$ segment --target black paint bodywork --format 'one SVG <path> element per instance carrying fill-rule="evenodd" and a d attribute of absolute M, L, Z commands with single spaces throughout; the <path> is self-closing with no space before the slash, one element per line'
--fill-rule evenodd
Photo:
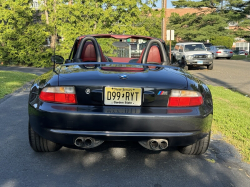
<path fill-rule="evenodd" d="M 209 89 L 206 85 L 183 70 L 177 67 L 157 65 L 150 69 L 146 64 L 139 66 L 145 69 L 142 71 L 133 71 L 129 72 L 111 71 L 104 70 L 100 67 L 111 65 L 120 67 L 121 63 L 93 63 L 96 67 L 88 68 L 85 63 L 71 63 L 58 66 L 55 72 L 51 71 L 37 78 L 31 88 L 29 99 L 29 122 L 34 131 L 43 137 L 54 142 L 67 146 L 73 146 L 75 139 L 80 136 L 92 137 L 102 140 L 131 140 L 136 141 L 143 140 L 147 140 L 151 138 L 163 138 L 169 140 L 169 146 L 182 146 L 189 145 L 206 136 L 211 130 L 213 111 L 212 97 Z M 122 87 L 137 87 L 142 88 L 143 96 L 142 106 L 137 107 L 125 106 L 105 106 L 103 103 L 103 90 L 105 86 Z M 48 86 L 74 86 L 76 91 L 78 105 L 71 105 L 56 103 L 50 103 L 44 102 L 39 99 L 39 95 L 42 89 Z M 196 107 L 185 107 L 179 108 L 167 107 L 169 95 L 172 89 L 191 90 L 197 91 L 201 93 L 204 101 L 203 105 Z M 138 67 L 139 64 L 127 64 L 123 63 L 122 65 L 126 67 Z M 118 77 L 125 74 L 129 77 L 125 81 Z M 158 95 L 158 91 L 165 91 L 168 95 Z M 91 90 L 90 94 L 84 93 L 87 88 Z"/>

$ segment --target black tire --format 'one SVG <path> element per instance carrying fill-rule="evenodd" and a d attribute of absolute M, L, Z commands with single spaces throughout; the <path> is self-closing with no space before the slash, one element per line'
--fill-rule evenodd
<path fill-rule="evenodd" d="M 193 155 L 199 155 L 204 154 L 207 150 L 210 142 L 211 130 L 208 135 L 205 137 L 201 139 L 195 143 L 191 145 L 184 147 L 179 148 L 179 151 L 184 154 Z"/>
<path fill-rule="evenodd" d="M 171 60 L 171 64 L 177 64 L 178 63 L 175 57 L 176 56 L 172 56 Z"/>
<path fill-rule="evenodd" d="M 227 57 L 227 59 L 231 59 L 231 57 Z"/>
<path fill-rule="evenodd" d="M 207 66 L 208 71 L 209 70 L 212 70 L 213 68 L 213 62 L 212 64 Z"/>
<path fill-rule="evenodd" d="M 182 67 L 184 70 L 188 70 L 189 68 L 184 59 L 182 59 L 181 63 Z"/>
<path fill-rule="evenodd" d="M 62 146 L 60 145 L 43 138 L 36 133 L 31 127 L 29 124 L 29 130 L 28 128 L 29 134 L 29 142 L 32 149 L 37 152 L 51 152 L 58 151 Z"/>

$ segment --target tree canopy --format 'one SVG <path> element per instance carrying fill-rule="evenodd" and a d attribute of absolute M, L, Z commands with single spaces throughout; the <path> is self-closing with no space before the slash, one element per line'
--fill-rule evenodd
<path fill-rule="evenodd" d="M 50 65 L 50 57 L 56 45 L 56 52 L 67 58 L 76 37 L 89 34 L 105 34 L 109 33 L 122 34 L 128 34 L 151 35 L 152 32 L 149 32 L 151 23 L 155 21 L 157 27 L 160 26 L 156 20 L 160 19 L 159 15 L 156 15 L 154 10 L 151 8 L 155 6 L 156 0 L 143 1 L 139 0 L 73 0 L 47 0 L 39 1 L 40 5 L 38 10 L 31 8 L 31 0 L 19 0 L 15 1 L 9 0 L 0 0 L 0 20 L 2 20 L 0 24 L 0 60 L 5 63 L 31 65 L 41 67 Z M 51 46 L 49 47 L 44 45 L 46 38 L 51 38 Z M 58 39 L 58 35 L 61 38 L 60 45 L 55 44 Z M 158 35 L 161 29 L 158 28 L 159 31 L 153 34 Z M 151 15 L 149 20 L 149 15 Z"/>
<path fill-rule="evenodd" d="M 188 7 L 197 9 L 198 13 L 191 14 L 187 14 L 182 16 L 176 14 L 172 14 L 169 20 L 168 28 L 174 29 L 178 37 L 184 40 L 200 41 L 204 41 L 209 40 L 218 36 L 226 36 L 230 38 L 237 37 L 250 38 L 250 29 L 249 25 L 250 21 L 247 17 L 247 15 L 250 15 L 250 1 L 238 0 L 203 0 L 199 1 L 181 0 L 178 1 L 172 1 L 172 4 L 178 8 L 184 8 Z M 234 30 L 229 30 L 228 27 L 229 23 L 233 23 L 236 25 Z M 205 6 L 208 9 L 204 9 Z"/>

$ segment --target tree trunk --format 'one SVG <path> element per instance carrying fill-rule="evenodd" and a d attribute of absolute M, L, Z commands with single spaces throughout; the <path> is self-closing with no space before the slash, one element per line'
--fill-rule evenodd
<path fill-rule="evenodd" d="M 55 26 L 54 34 L 51 36 L 51 42 L 50 47 L 55 50 L 56 47 L 57 37 L 56 22 L 56 5 L 57 1 L 55 0 L 54 0 L 53 7 L 54 14 L 53 21 L 53 22 Z"/>
<path fill-rule="evenodd" d="M 46 23 L 48 26 L 49 22 L 49 17 L 47 7 L 47 0 L 44 0 L 45 12 Z"/>

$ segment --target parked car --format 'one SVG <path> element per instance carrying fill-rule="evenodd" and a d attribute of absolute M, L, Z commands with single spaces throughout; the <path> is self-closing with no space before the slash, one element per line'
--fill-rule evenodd
<path fill-rule="evenodd" d="M 180 64 L 180 66 L 184 67 L 184 69 L 189 69 L 189 67 L 196 66 L 207 66 L 208 69 L 211 70 L 213 69 L 213 57 L 211 52 L 207 51 L 203 43 L 199 42 L 186 42 L 182 43 L 178 43 L 175 45 L 175 49 L 172 53 L 172 62 L 174 63 L 176 62 Z"/>
<path fill-rule="evenodd" d="M 179 67 L 170 66 L 164 41 L 156 38 L 131 35 L 115 35 L 95 35 L 81 36 L 77 38 L 68 59 L 65 62 L 63 57 L 56 55 L 52 57 L 52 61 L 56 64 L 55 68 L 49 72 L 38 77 L 31 87 L 28 104 L 29 122 L 28 126 L 30 145 L 34 151 L 41 152 L 57 151 L 63 146 L 81 149 L 89 149 L 99 146 L 105 141 L 131 141 L 138 142 L 147 149 L 158 151 L 163 150 L 170 146 L 178 146 L 181 153 L 195 155 L 204 154 L 209 145 L 213 112 L 213 105 L 211 92 L 207 86 Z M 136 61 L 131 58 L 113 57 L 103 53 L 101 43 L 97 42 L 99 38 L 112 39 L 144 39 L 148 41 L 145 49 Z"/>
<path fill-rule="evenodd" d="M 237 54 L 242 55 L 248 55 L 250 53 L 248 51 L 244 50 L 239 50 L 239 53 Z"/>
<path fill-rule="evenodd" d="M 233 52 L 232 50 L 227 48 L 224 46 L 211 46 L 209 51 L 212 52 L 213 55 L 215 59 L 220 58 L 225 58 L 229 59 L 233 56 Z"/>
<path fill-rule="evenodd" d="M 210 43 L 203 43 L 205 47 L 207 50 L 208 51 L 211 49 L 209 48 L 213 45 Z"/>

